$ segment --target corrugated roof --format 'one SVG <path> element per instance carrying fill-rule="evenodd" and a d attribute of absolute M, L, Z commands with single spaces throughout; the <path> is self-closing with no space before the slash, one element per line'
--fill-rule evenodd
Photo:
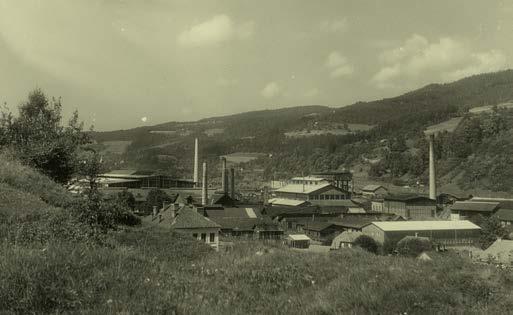
<path fill-rule="evenodd" d="M 275 192 L 290 193 L 309 194 L 328 187 L 333 185 L 326 183 L 325 184 L 315 185 L 290 184 L 276 190 Z M 333 186 L 334 190 L 335 189 L 337 188 Z"/>
<path fill-rule="evenodd" d="M 308 240 L 309 241 L 311 240 L 307 235 L 303 234 L 291 234 L 287 236 L 287 238 L 296 241 L 304 241 Z"/>
<path fill-rule="evenodd" d="M 464 211 L 487 212 L 492 212 L 496 210 L 499 206 L 499 202 L 484 202 L 478 201 L 480 202 L 474 201 L 457 201 L 451 206 L 451 210 L 460 211 Z"/>
<path fill-rule="evenodd" d="M 193 210 L 192 208 L 184 207 L 178 214 L 175 219 L 171 226 L 172 228 L 177 229 L 183 229 L 204 228 L 220 228 L 221 226 Z"/>
<path fill-rule="evenodd" d="M 460 220 L 458 221 L 391 221 L 373 222 L 371 223 L 384 231 L 419 231 L 442 230 L 466 230 L 470 229 L 475 230 L 480 230 L 481 228 L 475 224 L 469 221 L 465 220 Z"/>

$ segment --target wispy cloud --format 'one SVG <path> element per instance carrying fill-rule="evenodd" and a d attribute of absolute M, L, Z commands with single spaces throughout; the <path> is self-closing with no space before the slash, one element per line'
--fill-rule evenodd
<path fill-rule="evenodd" d="M 251 21 L 239 24 L 235 24 L 229 16 L 225 15 L 216 15 L 210 19 L 199 24 L 193 26 L 179 34 L 177 40 L 178 43 L 183 46 L 199 46 L 210 45 L 233 40 L 241 40 L 249 38 L 253 35 L 254 27 L 254 23 Z"/>
<path fill-rule="evenodd" d="M 268 99 L 270 99 L 279 96 L 282 92 L 283 90 L 281 86 L 277 83 L 273 81 L 268 83 L 267 83 L 265 87 L 262 89 L 261 94 L 264 97 Z"/>
<path fill-rule="evenodd" d="M 378 58 L 382 66 L 380 70 L 372 76 L 372 81 L 378 88 L 390 88 L 400 86 L 411 86 L 428 83 L 434 81 L 446 81 L 455 80 L 478 73 L 495 71 L 503 69 L 508 65 L 506 56 L 501 50 L 494 50 L 477 52 L 464 43 L 449 37 L 440 38 L 438 41 L 432 42 L 420 35 L 414 34 L 398 47 L 382 52 Z"/>
<path fill-rule="evenodd" d="M 348 62 L 347 58 L 337 51 L 334 51 L 329 54 L 326 63 L 326 67 L 330 68 L 330 74 L 332 78 L 339 78 L 344 76 L 348 76 L 354 73 L 354 67 Z"/>

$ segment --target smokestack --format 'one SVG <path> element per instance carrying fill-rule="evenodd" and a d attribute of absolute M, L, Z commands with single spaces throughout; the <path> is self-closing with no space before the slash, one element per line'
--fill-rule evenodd
<path fill-rule="evenodd" d="M 263 204 L 264 206 L 268 205 L 268 198 L 269 200 L 268 191 L 268 186 L 264 186 L 263 191 Z"/>
<path fill-rule="evenodd" d="M 208 199 L 208 187 L 207 168 L 207 163 L 205 162 L 203 162 L 203 171 L 202 190 L 202 205 L 207 205 Z"/>
<path fill-rule="evenodd" d="M 226 159 L 227 158 L 223 157 L 221 158 L 222 166 L 222 191 L 225 196 L 228 192 L 227 174 Z"/>
<path fill-rule="evenodd" d="M 235 199 L 235 172 L 234 168 L 230 168 L 230 196 L 234 201 Z"/>
<path fill-rule="evenodd" d="M 429 136 L 429 198 L 433 200 L 436 200 L 436 174 L 435 170 L 434 151 L 434 136 L 433 134 Z"/>
<path fill-rule="evenodd" d="M 195 138 L 195 144 L 194 163 L 194 169 L 193 180 L 195 184 L 196 188 L 199 182 L 199 163 L 198 158 L 199 158 L 198 154 L 199 146 L 198 138 Z"/>

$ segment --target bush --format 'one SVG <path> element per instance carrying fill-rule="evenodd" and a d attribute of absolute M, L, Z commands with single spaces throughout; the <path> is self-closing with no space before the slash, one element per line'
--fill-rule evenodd
<path fill-rule="evenodd" d="M 379 246 L 377 242 L 371 237 L 366 235 L 361 235 L 355 239 L 354 244 L 356 246 L 360 247 L 365 250 L 375 254 L 379 253 L 378 252 Z"/>
<path fill-rule="evenodd" d="M 408 236 L 400 240 L 397 244 L 397 250 L 399 254 L 407 256 L 416 256 L 425 251 L 428 251 L 432 249 L 432 245 L 431 241 L 427 238 L 419 237 L 412 237 Z"/>

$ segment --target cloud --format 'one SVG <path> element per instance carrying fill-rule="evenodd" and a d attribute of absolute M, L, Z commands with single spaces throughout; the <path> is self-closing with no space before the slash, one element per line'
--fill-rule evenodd
<path fill-rule="evenodd" d="M 241 24 L 235 25 L 230 17 L 226 15 L 216 15 L 210 19 L 199 24 L 193 26 L 179 34 L 177 41 L 181 46 L 199 46 L 210 45 L 233 40 L 241 40 L 249 38 L 252 36 L 254 29 L 254 23 L 250 21 Z"/>
<path fill-rule="evenodd" d="M 322 31 L 329 32 L 343 32 L 347 30 L 348 25 L 347 18 L 343 18 L 341 19 L 329 20 L 325 20 L 320 23 L 320 28 Z"/>
<path fill-rule="evenodd" d="M 270 82 L 265 86 L 261 92 L 261 95 L 266 98 L 269 99 L 279 96 L 282 92 L 282 90 L 281 86 L 277 83 L 273 81 L 274 82 Z"/>
<path fill-rule="evenodd" d="M 382 68 L 373 76 L 371 81 L 379 88 L 411 87 L 429 83 L 434 81 L 439 82 L 453 81 L 470 75 L 504 69 L 508 63 L 507 58 L 501 50 L 493 50 L 482 52 L 476 52 L 463 42 L 447 37 L 441 38 L 435 42 L 429 42 L 425 37 L 415 34 L 404 42 L 401 46 L 382 52 L 378 58 Z"/>
<path fill-rule="evenodd" d="M 331 70 L 330 74 L 332 78 L 337 78 L 350 75 L 354 73 L 354 67 L 348 63 L 347 58 L 338 52 L 336 51 L 330 53 L 328 57 L 326 62 L 326 66 Z"/>

